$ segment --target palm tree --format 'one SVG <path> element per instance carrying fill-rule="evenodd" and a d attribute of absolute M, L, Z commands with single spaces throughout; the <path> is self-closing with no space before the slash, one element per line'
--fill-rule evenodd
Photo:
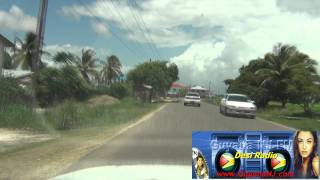
<path fill-rule="evenodd" d="M 260 76 L 263 80 L 259 86 L 268 86 L 271 91 L 274 95 L 274 97 L 282 102 L 282 107 L 285 107 L 289 97 L 287 89 L 292 77 L 292 71 L 297 68 L 306 68 L 311 72 L 315 71 L 313 64 L 314 64 L 314 60 L 311 60 L 308 56 L 297 51 L 296 46 L 284 45 L 280 44 L 275 45 L 272 53 L 267 53 L 264 58 L 267 64 L 267 68 L 263 68 L 255 72 L 256 75 Z"/>
<path fill-rule="evenodd" d="M 112 56 L 107 57 L 107 62 L 104 66 L 100 73 L 101 81 L 109 85 L 114 81 L 119 78 L 122 74 L 121 70 L 122 66 L 118 57 L 114 55 L 110 55 Z"/>
<path fill-rule="evenodd" d="M 36 39 L 37 35 L 36 34 L 32 32 L 28 32 L 25 37 L 25 39 L 24 41 L 18 38 L 15 39 L 20 43 L 20 47 L 16 49 L 16 53 L 15 51 L 13 58 L 14 60 L 13 64 L 14 68 L 22 67 L 21 68 L 21 69 L 26 70 L 30 70 L 30 68 L 33 72 L 34 70 L 32 66 L 32 61 L 34 57 L 34 53 L 36 52 Z M 38 65 L 40 68 L 45 66 L 45 63 L 42 62 L 40 58 L 40 62 L 38 62 Z M 41 49 L 41 53 L 44 54 L 50 55 L 49 53 L 42 50 Z"/>
<path fill-rule="evenodd" d="M 32 65 L 32 61 L 33 55 L 35 51 L 35 46 L 36 34 L 35 34 L 32 32 L 28 32 L 25 37 L 25 39 L 23 42 L 21 39 L 17 38 L 20 44 L 20 48 L 17 49 L 17 52 L 14 57 L 14 65 L 16 68 L 20 66 L 22 70 L 27 70 L 31 69 Z"/>
<path fill-rule="evenodd" d="M 90 76 L 91 74 L 94 78 L 97 74 L 96 68 L 96 64 L 95 64 L 97 60 L 94 56 L 95 56 L 95 54 L 94 50 L 90 49 L 82 49 L 82 53 L 81 57 L 75 55 L 69 52 L 58 52 L 54 55 L 53 60 L 54 62 L 61 63 L 68 65 L 76 65 L 84 79 L 89 83 L 90 83 Z"/>

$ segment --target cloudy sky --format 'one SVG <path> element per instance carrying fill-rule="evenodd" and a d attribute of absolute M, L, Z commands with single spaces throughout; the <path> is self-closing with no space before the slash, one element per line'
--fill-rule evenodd
<path fill-rule="evenodd" d="M 203 0 L 199 1 L 191 0 L 99 0 L 92 1 L 84 0 L 72 0 L 68 1 L 56 0 L 49 0 L 45 36 L 45 46 L 46 50 L 53 53 L 63 49 L 76 53 L 80 53 L 82 48 L 95 48 L 98 58 L 104 58 L 108 55 L 113 54 L 118 55 L 127 70 L 139 63 L 152 59 L 161 59 L 168 60 L 177 64 L 180 71 L 180 81 L 188 85 L 198 84 L 208 87 L 210 81 L 213 89 L 223 91 L 223 79 L 237 77 L 239 67 L 253 59 L 260 57 L 272 50 L 273 45 L 279 42 L 291 44 L 297 46 L 299 50 L 308 54 L 320 63 L 320 0 L 248 0 L 244 1 L 234 0 Z M 26 31 L 35 31 L 39 0 L 0 0 L 0 33 L 12 40 L 15 34 L 22 38 Z"/>

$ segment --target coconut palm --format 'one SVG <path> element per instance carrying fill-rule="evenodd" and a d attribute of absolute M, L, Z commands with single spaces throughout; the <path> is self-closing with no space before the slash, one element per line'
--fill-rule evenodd
<path fill-rule="evenodd" d="M 21 69 L 26 70 L 27 70 L 31 69 L 32 65 L 32 60 L 33 54 L 35 50 L 35 46 L 36 34 L 32 33 L 33 32 L 28 32 L 25 37 L 25 39 L 24 41 L 18 38 L 17 39 L 20 45 L 20 47 L 18 48 L 14 58 L 14 66 L 17 67 L 21 67 Z"/>
<path fill-rule="evenodd" d="M 118 57 L 114 55 L 110 55 L 112 56 L 107 57 L 107 62 L 104 66 L 100 73 L 101 82 L 103 82 L 109 85 L 114 81 L 119 78 L 122 74 L 121 70 L 122 66 Z"/>
<path fill-rule="evenodd" d="M 36 34 L 32 32 L 28 32 L 25 37 L 24 41 L 18 38 L 16 38 L 16 39 L 20 45 L 16 50 L 16 51 L 13 57 L 14 61 L 13 64 L 14 68 L 18 68 L 19 67 L 24 70 L 30 70 L 34 71 L 32 68 L 32 61 L 34 57 L 34 54 L 36 50 L 36 39 L 37 35 Z M 39 68 L 44 67 L 45 64 L 40 60 L 38 63 Z M 51 55 L 47 52 L 43 51 L 40 52 L 43 54 Z"/>
<path fill-rule="evenodd" d="M 89 83 L 90 83 L 90 76 L 95 77 L 97 73 L 96 69 L 96 63 L 97 59 L 93 56 L 95 56 L 95 54 L 94 50 L 90 49 L 82 49 L 82 53 L 81 57 L 80 57 L 69 52 L 57 52 L 53 57 L 53 61 L 58 63 L 62 63 L 68 65 L 75 65 L 79 70 L 84 79 Z"/>
<path fill-rule="evenodd" d="M 263 86 L 268 86 L 273 93 L 274 98 L 279 99 L 282 103 L 282 107 L 286 107 L 285 106 L 289 98 L 287 89 L 289 84 L 291 80 L 293 69 L 299 68 L 303 68 L 307 69 L 311 72 L 315 72 L 314 65 L 315 61 L 310 59 L 307 55 L 298 52 L 295 46 L 286 45 L 280 44 L 275 45 L 272 53 L 267 53 L 264 58 L 267 64 L 267 68 L 263 68 L 255 72 L 256 75 L 260 76 L 263 80 L 260 85 Z"/>

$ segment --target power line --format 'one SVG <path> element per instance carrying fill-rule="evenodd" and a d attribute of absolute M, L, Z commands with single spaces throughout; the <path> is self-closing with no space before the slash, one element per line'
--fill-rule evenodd
<path fill-rule="evenodd" d="M 148 27 L 147 27 L 145 22 L 143 18 L 139 12 L 138 11 L 138 16 L 139 16 L 145 29 L 146 29 L 147 34 L 149 37 L 156 52 L 159 57 L 161 58 L 161 56 L 157 48 L 156 47 L 152 37 L 150 34 L 150 31 Z M 133 0 L 134 3 L 137 8 L 137 4 L 135 0 Z"/>
<path fill-rule="evenodd" d="M 118 17 L 120 17 L 121 20 L 128 30 L 128 31 L 133 32 L 132 28 L 131 30 L 130 28 L 121 14 L 117 9 L 114 4 L 113 1 L 111 1 L 113 6 L 117 13 Z M 102 0 L 102 5 L 107 8 L 108 8 L 108 9 L 112 14 L 113 16 L 114 14 L 111 7 L 110 7 L 108 3 L 104 3 L 107 2 Z M 143 51 L 144 48 L 143 48 L 141 44 L 138 43 L 139 47 L 139 49 L 141 49 L 142 50 L 142 54 L 144 54 Z M 148 59 L 148 57 L 145 58 Z"/>
<path fill-rule="evenodd" d="M 118 40 L 130 51 L 139 59 L 139 58 L 143 58 L 139 55 L 124 42 L 111 28 L 111 24 L 106 21 L 106 22 L 110 28 L 108 28 L 111 34 Z M 87 7 L 82 1 L 83 0 L 76 0 L 84 6 L 95 20 L 98 24 L 99 23 L 99 19 L 94 15 L 90 9 L 90 8 Z"/>
<path fill-rule="evenodd" d="M 138 28 L 142 33 L 144 38 L 147 42 L 148 45 L 154 54 L 155 56 L 156 54 L 152 46 L 150 45 L 152 44 L 148 38 L 146 36 L 143 29 L 142 28 L 139 22 L 137 17 L 132 9 L 130 5 L 130 0 L 128 0 L 128 6 L 131 12 L 131 14 L 134 16 L 132 16 L 136 23 Z"/>

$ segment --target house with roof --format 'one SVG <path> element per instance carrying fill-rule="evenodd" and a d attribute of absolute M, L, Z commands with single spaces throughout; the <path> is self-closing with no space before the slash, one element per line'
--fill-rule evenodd
<path fill-rule="evenodd" d="M 6 77 L 10 77 L 15 78 L 20 85 L 24 87 L 28 85 L 31 85 L 33 72 L 29 71 L 21 70 L 7 69 L 3 69 L 4 57 L 4 52 L 8 49 L 13 49 L 15 48 L 15 44 L 2 35 L 0 33 L 0 76 Z"/>
<path fill-rule="evenodd" d="M 167 93 L 167 96 L 172 97 L 176 97 L 180 95 L 181 93 L 181 91 L 185 91 L 189 88 L 188 87 L 181 83 L 175 82 L 174 81 L 171 85 L 171 86 Z"/>
<path fill-rule="evenodd" d="M 15 48 L 15 44 L 13 43 L 5 37 L 4 36 L 0 34 L 0 76 L 3 75 L 3 70 L 2 72 L 4 60 L 4 53 L 7 48 Z"/>

